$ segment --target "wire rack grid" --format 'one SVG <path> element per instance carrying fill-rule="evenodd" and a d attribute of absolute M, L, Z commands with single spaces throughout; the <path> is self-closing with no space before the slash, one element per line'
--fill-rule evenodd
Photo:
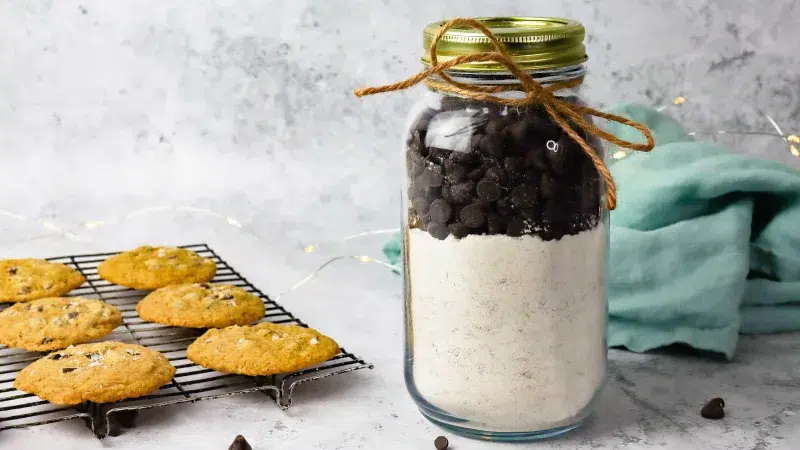
<path fill-rule="evenodd" d="M 98 438 L 118 434 L 123 428 L 132 427 L 139 411 L 173 404 L 193 402 L 252 392 L 261 392 L 271 397 L 282 410 L 291 406 L 293 390 L 301 384 L 373 366 L 342 348 L 340 353 L 325 363 L 293 373 L 261 377 L 251 377 L 217 372 L 194 364 L 186 358 L 186 349 L 204 330 L 181 328 L 146 322 L 139 318 L 135 310 L 136 305 L 147 293 L 112 284 L 100 278 L 97 273 L 98 264 L 117 252 L 47 258 L 75 268 L 85 276 L 87 283 L 67 295 L 102 299 L 122 311 L 123 324 L 103 339 L 134 343 L 155 349 L 165 355 L 177 370 L 171 382 L 149 395 L 108 404 L 87 403 L 67 407 L 55 405 L 13 388 L 13 381 L 21 369 L 46 354 L 0 347 L 0 430 L 40 425 L 81 418 Z M 265 304 L 266 314 L 263 321 L 307 327 L 305 323 L 268 297 L 236 271 L 206 244 L 180 246 L 212 260 L 217 264 L 217 273 L 212 282 L 232 284 L 261 297 Z M 0 305 L 1 310 L 9 305 Z"/>

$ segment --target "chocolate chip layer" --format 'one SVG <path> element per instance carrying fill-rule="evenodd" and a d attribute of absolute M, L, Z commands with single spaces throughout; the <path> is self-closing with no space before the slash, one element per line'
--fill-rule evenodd
<path fill-rule="evenodd" d="M 407 141 L 406 167 L 409 180 L 409 226 L 425 230 L 436 239 L 463 238 L 469 235 L 500 234 L 511 236 L 535 235 L 545 240 L 559 239 L 595 227 L 600 219 L 604 186 L 591 161 L 580 146 L 565 133 L 539 107 L 505 108 L 468 99 L 445 97 L 446 108 L 424 110 L 412 125 Z M 602 148 L 582 130 L 575 130 L 603 156 Z"/>

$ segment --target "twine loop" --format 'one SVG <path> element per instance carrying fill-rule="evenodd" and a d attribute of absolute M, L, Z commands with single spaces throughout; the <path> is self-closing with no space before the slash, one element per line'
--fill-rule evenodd
<path fill-rule="evenodd" d="M 433 89 L 451 93 L 468 98 L 514 107 L 538 104 L 543 107 L 552 120 L 574 141 L 582 148 L 606 183 L 606 203 L 609 210 L 615 210 L 617 201 L 616 186 L 608 167 L 599 155 L 573 127 L 580 128 L 589 135 L 605 140 L 619 147 L 645 152 L 651 151 L 655 145 L 654 138 L 646 126 L 622 116 L 604 112 L 589 107 L 571 103 L 554 95 L 555 91 L 576 87 L 582 83 L 582 78 L 551 83 L 546 86 L 535 80 L 531 74 L 518 66 L 504 46 L 488 28 L 479 21 L 471 18 L 456 18 L 445 23 L 434 37 L 429 48 L 430 67 L 402 81 L 387 85 L 357 89 L 354 93 L 358 97 L 407 89 L 422 82 Z M 439 42 L 447 31 L 455 26 L 470 27 L 481 31 L 492 43 L 494 51 L 459 56 L 442 63 L 438 61 L 436 50 Z M 446 72 L 459 64 L 490 61 L 503 65 L 518 80 L 518 84 L 508 85 L 479 85 L 457 82 Z M 588 116 L 594 116 L 637 129 L 646 138 L 646 144 L 623 140 L 593 124 Z M 520 90 L 526 94 L 521 98 L 509 98 L 498 95 L 503 92 Z M 435 75 L 439 80 L 429 78 Z"/>

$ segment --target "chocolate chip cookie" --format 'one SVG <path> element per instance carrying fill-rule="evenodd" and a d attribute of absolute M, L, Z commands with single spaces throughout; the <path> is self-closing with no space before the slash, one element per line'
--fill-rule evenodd
<path fill-rule="evenodd" d="M 14 387 L 25 392 L 31 393 L 54 404 L 63 405 L 75 405 L 87 401 L 104 403 L 142 396 L 154 391 L 171 380 L 176 370 L 161 353 L 138 345 L 126 344 L 119 342 L 103 342 L 68 347 L 38 360 L 22 370 L 14 382 Z"/>
<path fill-rule="evenodd" d="M 264 317 L 265 309 L 263 301 L 257 296 L 233 285 L 223 284 L 195 283 L 163 287 L 151 293 L 138 303 L 136 310 L 140 317 L 146 321 L 175 326 L 194 328 L 221 328 L 233 325 L 247 325 Z"/>
<path fill-rule="evenodd" d="M 76 270 L 63 264 L 55 263 L 40 259 L 27 258 L 29 259 L 6 259 L 0 260 L 0 302 L 25 302 L 41 298 L 61 296 L 77 288 L 85 282 L 85 278 Z"/>
<path fill-rule="evenodd" d="M 187 350 L 187 358 L 197 364 L 220 372 L 241 374 L 251 376 L 261 376 L 293 372 L 326 361 L 340 352 L 340 348 L 335 341 L 313 329 L 290 325 L 283 325 L 266 322 L 251 326 L 234 326 L 222 329 L 209 330 L 192 343 Z"/>
<path fill-rule="evenodd" d="M 186 249 L 171 247 L 157 247 L 147 245 L 110 257 L 99 265 L 98 272 L 100 277 L 112 283 L 140 290 L 152 290 L 171 285 L 189 283 L 206 282 L 212 279 L 216 272 L 216 265 L 213 260 L 201 257 L 196 253 Z"/>
<path fill-rule="evenodd" d="M 87 342 L 107 335 L 122 323 L 121 313 L 117 308 L 98 300 L 72 297 L 70 298 L 47 298 L 16 304 L 0 312 L 0 343 L 9 347 L 22 348 L 31 351 L 46 351 L 65 348 L 71 345 Z"/>

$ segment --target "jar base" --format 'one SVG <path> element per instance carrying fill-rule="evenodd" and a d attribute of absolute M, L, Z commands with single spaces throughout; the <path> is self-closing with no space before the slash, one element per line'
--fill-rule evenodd
<path fill-rule="evenodd" d="M 424 417 L 437 426 L 462 437 L 479 440 L 502 442 L 518 442 L 535 441 L 555 438 L 570 432 L 578 428 L 586 422 L 587 416 L 572 424 L 545 430 L 530 432 L 499 432 L 485 431 L 452 424 L 438 419 L 435 415 L 429 414 L 421 407 L 420 411 Z"/>

